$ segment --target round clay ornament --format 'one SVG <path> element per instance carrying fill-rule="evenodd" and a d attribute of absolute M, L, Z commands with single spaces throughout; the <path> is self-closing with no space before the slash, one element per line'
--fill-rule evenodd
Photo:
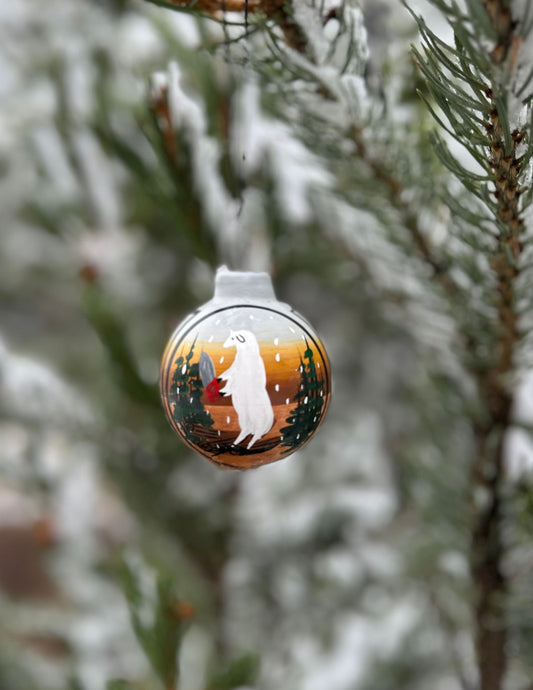
<path fill-rule="evenodd" d="M 250 469 L 287 457 L 309 441 L 323 420 L 330 400 L 331 383 L 330 366 L 323 344 L 308 323 L 287 305 L 276 300 L 270 278 L 266 273 L 232 272 L 223 267 L 217 271 L 214 298 L 183 321 L 172 335 L 163 354 L 160 376 L 160 389 L 164 408 L 171 426 L 187 445 L 217 465 L 233 469 Z"/>

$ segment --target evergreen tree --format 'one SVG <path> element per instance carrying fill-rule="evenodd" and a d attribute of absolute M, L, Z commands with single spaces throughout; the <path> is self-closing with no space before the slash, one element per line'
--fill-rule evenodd
<path fill-rule="evenodd" d="M 319 423 L 322 413 L 322 409 L 324 404 L 323 389 L 324 382 L 322 378 L 318 378 L 313 352 L 306 341 L 307 346 L 302 358 L 300 356 L 300 382 L 297 394 L 293 399 L 297 404 L 295 408 L 290 411 L 290 415 L 286 420 L 288 426 L 281 428 L 281 434 L 283 438 L 282 445 L 291 448 L 301 445 L 307 440 Z"/>
<path fill-rule="evenodd" d="M 198 435 L 198 427 L 210 427 L 214 424 L 214 420 L 206 410 L 202 402 L 203 386 L 200 376 L 198 362 L 191 364 L 194 353 L 196 339 L 192 344 L 186 356 L 181 355 L 176 359 L 174 373 L 172 379 L 172 386 L 170 402 L 174 404 L 173 413 L 173 418 L 183 431 L 187 439 L 193 442 L 199 442 L 202 437 Z"/>
<path fill-rule="evenodd" d="M 181 355 L 176 359 L 174 373 L 172 379 L 172 385 L 169 397 L 170 402 L 173 407 L 173 419 L 177 424 L 181 425 L 186 417 L 187 409 L 182 403 L 190 397 L 186 359 Z"/>

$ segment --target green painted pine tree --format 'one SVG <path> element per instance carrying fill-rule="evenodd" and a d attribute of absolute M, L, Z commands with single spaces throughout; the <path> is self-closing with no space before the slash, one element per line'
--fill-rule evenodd
<path fill-rule="evenodd" d="M 186 418 L 186 408 L 183 403 L 190 395 L 187 371 L 187 362 L 181 354 L 175 361 L 175 368 L 172 380 L 172 386 L 169 398 L 170 402 L 173 406 L 173 418 L 175 422 L 181 426 Z"/>
<path fill-rule="evenodd" d="M 197 427 L 211 427 L 214 422 L 212 418 L 206 410 L 202 402 L 203 386 L 200 376 L 198 362 L 191 364 L 196 342 L 195 338 L 186 356 L 180 355 L 175 362 L 175 368 L 172 380 L 173 385 L 171 393 L 170 402 L 174 404 L 173 411 L 173 419 L 182 429 L 187 439 L 194 443 L 201 440 L 197 432 Z"/>
<path fill-rule="evenodd" d="M 323 378 L 318 378 L 313 352 L 306 340 L 307 347 L 300 359 L 300 384 L 294 400 L 296 407 L 290 411 L 290 415 L 286 420 L 288 426 L 281 428 L 281 434 L 283 438 L 282 445 L 292 449 L 306 442 L 320 421 L 324 401 Z"/>

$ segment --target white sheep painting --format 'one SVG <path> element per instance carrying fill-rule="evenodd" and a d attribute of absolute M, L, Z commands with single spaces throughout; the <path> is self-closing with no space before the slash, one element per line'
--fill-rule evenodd
<path fill-rule="evenodd" d="M 221 395 L 232 395 L 232 403 L 237 415 L 241 431 L 233 444 L 238 446 L 248 435 L 253 436 L 247 446 L 248 450 L 272 428 L 274 417 L 272 405 L 266 389 L 266 371 L 257 340 L 254 334 L 247 330 L 232 331 L 222 346 L 225 348 L 236 347 L 236 355 L 232 365 L 220 375 L 220 379 L 226 382 L 224 388 L 220 390 Z"/>

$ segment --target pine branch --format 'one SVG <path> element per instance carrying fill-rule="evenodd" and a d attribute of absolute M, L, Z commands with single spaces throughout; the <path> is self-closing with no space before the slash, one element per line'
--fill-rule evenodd
<path fill-rule="evenodd" d="M 505 382 L 514 369 L 514 352 L 520 337 L 514 287 L 519 273 L 518 264 L 522 250 L 521 235 L 524 227 L 519 208 L 519 184 L 523 171 L 517 148 L 525 136 L 525 131 L 513 130 L 510 140 L 506 128 L 506 113 L 501 111 L 503 100 L 497 90 L 498 84 L 486 91 L 490 102 L 490 122 L 485 125 L 490 140 L 489 153 L 495 188 L 493 193 L 496 200 L 495 211 L 499 233 L 497 250 L 491 264 L 498 291 L 498 328 L 500 335 L 495 345 L 494 365 L 479 377 L 480 391 L 487 404 L 491 420 L 489 428 L 477 429 L 477 444 L 478 452 L 473 468 L 474 492 L 480 489 L 487 490 L 488 504 L 478 511 L 472 537 L 472 575 L 477 594 L 475 611 L 477 631 L 477 647 L 481 690 L 499 690 L 502 685 L 506 667 L 505 648 L 507 637 L 504 608 L 508 585 L 502 569 L 504 546 L 501 531 L 503 512 L 502 488 L 504 465 L 504 435 L 510 424 L 513 396 Z M 514 51 L 519 38 L 514 32 L 515 26 L 508 7 L 501 2 L 486 0 L 484 4 L 498 38 L 490 56 L 494 63 L 500 66 Z M 494 428 L 498 430 L 498 442 L 495 452 L 488 449 L 489 438 Z M 511 58 L 509 73 L 513 66 Z"/>
<path fill-rule="evenodd" d="M 247 0 L 211 0 L 147 0 L 148 2 L 171 9 L 187 10 L 204 12 L 211 15 L 215 15 L 225 12 L 245 13 L 246 5 L 248 14 L 263 13 L 268 16 L 284 4 L 279 0 Z"/>
<path fill-rule="evenodd" d="M 256 14 L 265 16 L 279 26 L 284 36 L 287 45 L 301 53 L 305 53 L 307 48 L 307 39 L 301 28 L 294 20 L 292 16 L 292 0 L 151 0 L 146 1 L 158 6 L 170 9 L 203 13 L 216 18 L 222 18 L 226 12 L 240 13 L 247 16 Z"/>
<path fill-rule="evenodd" d="M 509 3 L 504 0 L 482 0 L 482 3 L 488 15 L 491 25 L 497 36 L 496 43 L 491 53 L 491 56 L 495 64 L 503 64 L 512 50 L 513 53 L 513 64 L 516 57 L 517 46 L 521 43 L 521 37 L 515 34 L 516 24 L 512 18 Z"/>
<path fill-rule="evenodd" d="M 414 50 L 415 60 L 426 78 L 429 90 L 448 123 L 445 123 L 425 98 L 437 122 L 466 148 L 486 174 L 472 173 L 451 153 L 443 139 L 435 138 L 436 151 L 442 161 L 473 195 L 482 202 L 490 213 L 494 230 L 490 235 L 492 248 L 490 265 L 494 281 L 486 286 L 487 301 L 493 304 L 497 315 L 495 324 L 487 322 L 483 333 L 470 333 L 465 341 L 470 359 L 470 368 L 476 379 L 483 415 L 472 423 L 477 448 L 472 464 L 471 494 L 472 530 L 470 566 L 475 599 L 473 609 L 480 690 L 502 690 L 507 667 L 506 650 L 508 631 L 505 609 L 509 586 L 503 567 L 505 548 L 502 533 L 504 509 L 502 492 L 504 463 L 504 437 L 511 424 L 513 395 L 508 382 L 515 369 L 514 355 L 520 337 L 515 291 L 522 248 L 521 236 L 523 229 L 520 202 L 520 183 L 526 171 L 527 157 L 520 158 L 519 148 L 526 135 L 526 130 L 510 130 L 508 104 L 518 51 L 522 38 L 505 0 L 483 0 L 483 9 L 475 2 L 467 2 L 468 15 L 461 13 L 455 3 L 434 2 L 447 16 L 455 32 L 456 48 L 447 47 L 426 26 L 421 17 L 417 19 L 423 42 L 423 51 Z M 488 336 L 492 339 L 490 360 L 480 364 L 477 353 Z M 478 227 L 486 230 L 486 219 L 480 216 Z"/>
<path fill-rule="evenodd" d="M 80 276 L 85 285 L 82 297 L 86 315 L 105 348 L 111 371 L 120 387 L 130 399 L 153 409 L 160 409 L 160 403 L 156 387 L 145 382 L 140 375 L 137 364 L 126 335 L 124 325 L 110 302 L 109 298 L 98 283 L 98 273 L 97 268 L 91 265 L 86 265 L 81 269 Z"/>
<path fill-rule="evenodd" d="M 490 166 L 494 172 L 496 206 L 495 211 L 499 229 L 498 247 L 491 264 L 498 290 L 498 330 L 500 335 L 495 345 L 493 366 L 479 375 L 478 382 L 481 395 L 486 402 L 490 417 L 490 425 L 476 428 L 477 455 L 473 467 L 473 491 L 487 491 L 487 505 L 478 510 L 473 529 L 471 571 L 477 595 L 475 610 L 477 633 L 477 647 L 481 690 L 501 690 L 506 668 L 505 648 L 507 639 L 504 606 L 508 586 L 502 567 L 504 548 L 501 531 L 503 512 L 502 488 L 504 465 L 504 435 L 509 427 L 513 396 L 505 382 L 514 369 L 514 351 L 519 340 L 518 317 L 515 301 L 514 286 L 519 273 L 518 263 L 522 250 L 520 236 L 524 226 L 519 211 L 519 181 L 523 171 L 516 149 L 526 133 L 514 131 L 509 146 L 500 114 L 500 106 L 496 92 L 489 90 L 491 122 L 485 126 L 490 139 Z M 515 38 L 511 31 L 511 21 L 509 11 L 498 3 L 486 2 L 487 10 L 500 38 L 491 54 L 494 61 L 500 64 L 510 52 Z M 489 448 L 489 439 L 494 429 L 499 437 L 495 452 Z"/>
<path fill-rule="evenodd" d="M 404 227 L 411 237 L 415 250 L 422 262 L 426 264 L 448 298 L 457 300 L 458 290 L 450 274 L 448 262 L 438 257 L 421 225 L 418 209 L 405 200 L 406 186 L 392 166 L 376 153 L 375 148 L 367 144 L 364 125 L 350 112 L 349 116 L 352 123 L 347 131 L 347 135 L 355 145 L 357 158 L 364 163 L 370 174 L 371 179 L 386 189 L 390 205 L 398 214 Z M 345 96 L 337 84 L 324 79 L 323 73 L 315 70 L 313 64 L 305 59 L 299 59 L 287 64 L 288 69 L 293 70 L 296 80 L 315 81 L 317 92 L 327 101 L 337 102 L 341 107 L 345 107 Z M 276 51 L 277 57 L 285 63 L 290 56 L 281 49 Z M 319 126 L 322 130 L 325 125 L 321 121 Z M 327 15 L 324 24 L 329 19 Z"/>

